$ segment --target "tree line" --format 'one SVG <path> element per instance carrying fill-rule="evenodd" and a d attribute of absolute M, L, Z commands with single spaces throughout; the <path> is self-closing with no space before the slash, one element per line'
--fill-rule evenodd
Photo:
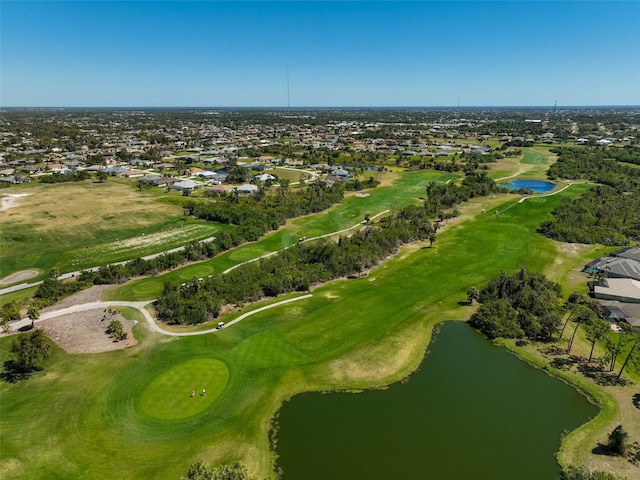
<path fill-rule="evenodd" d="M 577 199 L 564 199 L 552 213 L 554 218 L 541 224 L 538 231 L 544 235 L 559 241 L 579 243 L 601 243 L 607 245 L 626 245 L 640 240 L 640 169 L 619 164 L 618 158 L 630 158 L 638 154 L 639 148 L 625 148 L 607 149 L 599 147 L 585 148 L 564 147 L 552 151 L 559 155 L 558 161 L 549 168 L 548 178 L 587 179 L 601 184 L 593 188 Z"/>
<path fill-rule="evenodd" d="M 156 304 L 157 318 L 179 324 L 198 324 L 218 316 L 223 305 L 230 304 L 239 305 L 294 291 L 307 291 L 312 285 L 326 282 L 338 278 L 362 273 L 397 251 L 400 246 L 413 241 L 426 240 L 433 244 L 439 224 L 435 219 L 443 219 L 455 215 L 454 207 L 470 198 L 495 192 L 498 187 L 483 173 L 474 172 L 457 185 L 453 183 L 442 185 L 431 183 L 427 188 L 427 198 L 422 204 L 408 206 L 393 212 L 372 225 L 366 221 L 361 230 L 349 236 L 341 236 L 337 242 L 326 240 L 299 244 L 268 258 L 243 265 L 226 274 L 200 280 L 195 278 L 183 284 L 167 282 Z"/>

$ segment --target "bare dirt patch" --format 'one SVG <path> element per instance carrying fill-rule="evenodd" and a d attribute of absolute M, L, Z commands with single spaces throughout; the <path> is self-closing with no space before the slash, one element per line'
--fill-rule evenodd
<path fill-rule="evenodd" d="M 105 311 L 105 309 L 100 308 L 92 310 L 70 314 L 45 320 L 39 323 L 39 327 L 43 328 L 46 334 L 62 348 L 69 353 L 75 354 L 88 353 L 97 353 L 122 349 L 135 345 L 137 342 L 133 336 L 132 329 L 136 322 L 125 318 L 118 313 L 114 315 Z M 116 319 L 120 321 L 128 337 L 124 340 L 115 343 L 105 332 L 110 321 Z"/>
<path fill-rule="evenodd" d="M 36 276 L 39 274 L 39 270 L 23 270 L 14 273 L 0 280 L 0 284 L 5 285 L 3 284 L 8 284 L 20 282 L 27 280 Z"/>
<path fill-rule="evenodd" d="M 51 306 L 42 309 L 42 313 L 46 312 L 59 310 L 73 306 L 88 303 L 101 301 L 101 293 L 112 285 L 97 285 L 78 292 L 70 296 Z"/>

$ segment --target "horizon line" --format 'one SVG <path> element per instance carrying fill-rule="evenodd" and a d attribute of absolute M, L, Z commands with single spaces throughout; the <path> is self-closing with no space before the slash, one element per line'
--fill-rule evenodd
<path fill-rule="evenodd" d="M 328 109 L 416 109 L 421 108 L 425 109 L 434 108 L 440 109 L 445 108 L 456 109 L 473 109 L 490 108 L 495 109 L 506 108 L 510 109 L 517 108 L 567 109 L 574 108 L 640 108 L 640 104 L 593 104 L 571 105 L 552 105 L 547 104 L 543 105 L 469 105 L 465 106 L 457 105 L 406 105 L 384 106 L 367 105 L 351 106 L 341 106 L 337 105 L 327 106 L 231 106 L 144 106 L 138 105 L 126 106 L 122 105 L 118 106 L 28 106 L 0 106 L 0 110 L 15 109 L 111 109 L 222 109 L 228 110 L 237 109 L 269 109 L 273 110 Z"/>

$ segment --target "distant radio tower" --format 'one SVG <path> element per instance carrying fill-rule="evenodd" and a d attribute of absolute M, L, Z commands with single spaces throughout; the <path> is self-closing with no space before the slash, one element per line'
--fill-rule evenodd
<path fill-rule="evenodd" d="M 290 106 L 290 93 L 289 74 L 289 68 L 287 65 L 287 107 L 289 110 Z"/>
<path fill-rule="evenodd" d="M 555 100 L 554 107 L 554 113 L 556 112 L 557 106 L 557 100 Z"/>

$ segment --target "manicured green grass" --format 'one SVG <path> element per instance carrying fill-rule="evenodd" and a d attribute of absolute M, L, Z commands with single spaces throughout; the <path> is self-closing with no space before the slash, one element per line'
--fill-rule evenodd
<path fill-rule="evenodd" d="M 470 285 L 480 286 L 502 269 L 513 272 L 521 265 L 542 272 L 558 255 L 557 244 L 535 233 L 535 228 L 564 197 L 578 195 L 581 185 L 557 195 L 519 204 L 511 199 L 498 206 L 499 215 L 478 213 L 465 222 L 452 224 L 440 232 L 433 248 L 408 248 L 370 273 L 366 278 L 333 282 L 313 291 L 313 298 L 262 312 L 216 334 L 170 339 L 140 329 L 140 345 L 123 351 L 94 355 L 68 355 L 57 348 L 43 370 L 24 382 L 0 385 L 3 443 L 0 453 L 2 478 L 179 478 L 191 462 L 202 460 L 217 464 L 242 459 L 259 478 L 268 476 L 272 464 L 267 435 L 270 420 L 282 401 L 302 391 L 367 388 L 399 380 L 419 365 L 433 325 L 444 319 L 465 319 L 471 310 L 460 306 Z M 152 418 L 138 408 L 154 378 L 163 378 L 174 366 L 205 358 L 223 362 L 229 372 L 228 383 L 212 406 L 191 417 L 174 419 Z M 0 339 L 0 360 L 6 359 L 10 338 Z"/>
<path fill-rule="evenodd" d="M 276 176 L 280 179 L 289 180 L 289 182 L 299 182 L 301 177 L 305 179 L 311 178 L 310 177 L 309 173 L 301 170 L 294 170 L 287 168 L 280 168 L 276 167 L 272 171 L 268 171 L 264 173 L 270 173 Z"/>
<path fill-rule="evenodd" d="M 37 291 L 38 287 L 33 287 L 26 289 L 17 291 L 6 294 L 0 296 L 0 307 L 10 302 L 14 301 L 19 302 L 32 296 Z"/>
<path fill-rule="evenodd" d="M 183 362 L 168 369 L 152 380 L 142 393 L 139 403 L 139 408 L 141 412 L 153 418 L 171 420 L 183 419 L 196 415 L 211 406 L 226 386 L 229 374 L 225 364 L 218 360 L 207 358 L 201 358 Z"/>
<path fill-rule="evenodd" d="M 529 149 L 525 149 L 523 153 L 523 158 L 520 163 L 539 165 L 546 164 L 547 162 L 546 156 L 537 151 Z"/>

